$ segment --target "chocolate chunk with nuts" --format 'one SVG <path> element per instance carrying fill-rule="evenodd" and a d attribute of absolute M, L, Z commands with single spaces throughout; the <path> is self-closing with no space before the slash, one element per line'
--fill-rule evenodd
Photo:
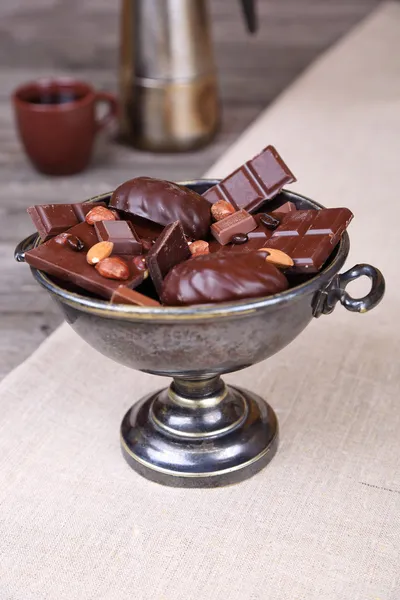
<path fill-rule="evenodd" d="M 33 222 L 40 236 L 42 241 L 46 241 L 52 237 L 63 232 L 85 220 L 85 216 L 93 209 L 94 205 L 89 203 L 63 204 L 54 204 L 38 205 L 29 207 L 27 211 Z M 95 205 L 105 207 L 105 203 Z"/>
<path fill-rule="evenodd" d="M 60 245 L 54 238 L 25 253 L 26 262 L 32 266 L 60 279 L 64 280 L 99 296 L 109 299 L 119 284 L 117 280 L 108 279 L 100 274 L 94 267 L 87 262 L 85 252 L 75 252 L 67 245 Z M 68 233 L 77 237 L 85 244 L 85 248 L 90 248 L 98 243 L 94 227 L 83 222 L 70 229 Z M 129 272 L 129 278 L 124 280 L 127 287 L 133 288 L 140 284 L 146 276 L 146 271 L 137 269 L 132 261 L 133 257 L 124 257 L 127 261 Z"/>
<path fill-rule="evenodd" d="M 191 255 L 190 249 L 185 237 L 183 229 L 179 221 L 176 221 L 166 227 L 146 256 L 146 260 L 150 275 L 158 294 L 161 294 L 163 281 L 170 269 L 179 263 L 188 259 Z"/>

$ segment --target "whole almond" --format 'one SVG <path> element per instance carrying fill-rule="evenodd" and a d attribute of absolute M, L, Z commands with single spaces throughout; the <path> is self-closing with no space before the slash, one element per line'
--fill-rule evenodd
<path fill-rule="evenodd" d="M 91 247 L 88 252 L 86 256 L 87 262 L 92 265 L 94 265 L 107 258 L 112 254 L 114 244 L 108 241 L 104 241 L 96 244 Z"/>
<path fill-rule="evenodd" d="M 235 208 L 228 202 L 221 200 L 212 205 L 211 210 L 212 215 L 215 220 L 219 221 L 236 212 Z"/>
<path fill-rule="evenodd" d="M 258 250 L 261 252 L 267 252 L 268 254 L 265 260 L 275 265 L 276 267 L 285 269 L 291 267 L 295 264 L 292 259 L 289 255 L 278 249 L 265 247 Z"/>
<path fill-rule="evenodd" d="M 92 210 L 88 212 L 85 218 L 86 222 L 90 225 L 94 225 L 95 222 L 117 220 L 116 215 L 112 211 L 105 207 L 99 206 L 95 206 Z"/>
<path fill-rule="evenodd" d="M 124 260 L 119 257 L 111 257 L 105 258 L 101 261 L 95 265 L 95 267 L 99 274 L 104 277 L 109 279 L 120 280 L 127 280 L 130 274 L 128 265 Z"/>
<path fill-rule="evenodd" d="M 201 240 L 197 240 L 197 241 L 192 242 L 189 246 L 190 251 L 193 256 L 198 256 L 206 254 L 210 253 L 209 252 L 209 243 L 205 241 Z"/>

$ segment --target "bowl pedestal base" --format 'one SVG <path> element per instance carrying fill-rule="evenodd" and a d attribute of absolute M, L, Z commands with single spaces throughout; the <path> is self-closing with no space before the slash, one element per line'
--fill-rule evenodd
<path fill-rule="evenodd" d="M 227 385 L 218 376 L 195 379 L 175 378 L 169 388 L 151 394 L 134 405 L 124 417 L 121 427 L 121 444 L 123 455 L 132 468 L 147 479 L 169 486 L 182 487 L 217 487 L 239 482 L 250 477 L 268 464 L 276 452 L 278 444 L 278 425 L 276 416 L 271 407 L 260 397 L 248 391 Z"/>

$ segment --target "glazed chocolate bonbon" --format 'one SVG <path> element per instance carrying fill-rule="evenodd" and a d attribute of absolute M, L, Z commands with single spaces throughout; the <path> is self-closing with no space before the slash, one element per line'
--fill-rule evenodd
<path fill-rule="evenodd" d="M 283 291 L 288 288 L 288 282 L 284 274 L 279 271 L 275 266 L 266 261 L 266 253 L 256 251 L 236 255 L 223 253 L 203 255 L 181 263 L 173 268 L 165 279 L 161 299 L 165 305 L 186 305 L 228 301 L 265 296 Z"/>
<path fill-rule="evenodd" d="M 74 204 L 57 204 L 37 205 L 29 207 L 27 211 L 31 218 L 42 240 L 45 241 L 55 236 L 84 221 L 87 213 L 91 211 L 94 207 L 93 203 L 78 203 Z M 105 203 L 99 203 L 95 205 L 105 207 Z"/>
<path fill-rule="evenodd" d="M 222 181 L 205 192 L 203 196 L 212 204 L 222 200 L 229 202 L 238 210 L 243 209 L 252 212 L 258 209 L 265 201 L 269 200 L 278 194 L 284 186 L 297 180 L 273 146 L 268 146 L 259 154 L 232 173 Z"/>
<path fill-rule="evenodd" d="M 150 275 L 158 294 L 160 295 L 163 287 L 163 280 L 171 268 L 181 262 L 186 260 L 192 256 L 180 222 L 177 221 L 167 226 L 147 255 L 146 260 Z"/>
<path fill-rule="evenodd" d="M 53 276 L 66 281 L 100 296 L 109 299 L 121 281 L 104 278 L 92 265 L 88 264 L 85 251 L 77 252 L 67 245 L 60 245 L 54 238 L 25 253 L 25 259 L 28 264 Z M 98 243 L 94 227 L 84 222 L 71 228 L 68 233 L 77 237 L 84 243 L 86 251 Z M 146 271 L 137 269 L 133 263 L 132 258 L 124 256 L 123 259 L 127 262 L 129 269 L 129 278 L 123 283 L 128 287 L 134 288 L 141 283 L 147 275 Z"/>
<path fill-rule="evenodd" d="M 142 244 L 132 224 L 128 221 L 117 220 L 113 221 L 104 221 L 95 223 L 94 227 L 99 241 L 108 241 L 114 243 L 114 253 L 124 255 L 133 255 L 142 253 Z"/>
<path fill-rule="evenodd" d="M 147 177 L 139 177 L 124 183 L 115 190 L 110 201 L 110 207 L 115 208 L 164 226 L 179 220 L 186 235 L 192 239 L 202 239 L 207 235 L 211 221 L 210 204 L 200 195 L 195 192 L 177 184 Z"/>

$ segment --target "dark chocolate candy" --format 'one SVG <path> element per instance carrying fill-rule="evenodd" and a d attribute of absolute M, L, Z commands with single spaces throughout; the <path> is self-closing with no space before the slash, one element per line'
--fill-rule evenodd
<path fill-rule="evenodd" d="M 211 222 L 210 204 L 201 196 L 195 192 L 171 182 L 145 177 L 139 177 L 124 183 L 115 190 L 110 201 L 110 206 L 165 226 L 179 220 L 186 235 L 195 240 L 204 238 L 208 233 Z"/>
<path fill-rule="evenodd" d="M 333 208 L 316 211 L 312 210 L 302 210 L 286 214 L 282 220 L 281 224 L 272 234 L 271 238 L 265 243 L 265 247 L 276 248 L 288 254 L 294 260 L 294 266 L 291 270 L 297 273 L 314 273 L 319 271 L 333 250 L 354 216 L 348 208 Z"/>
<path fill-rule="evenodd" d="M 33 222 L 40 236 L 42 241 L 46 241 L 52 237 L 67 230 L 72 227 L 85 220 L 86 214 L 96 206 L 106 206 L 105 203 L 77 203 L 75 204 L 56 204 L 38 205 L 29 207 L 27 211 Z"/>
<path fill-rule="evenodd" d="M 146 257 L 146 261 L 154 286 L 160 296 L 164 278 L 170 270 L 173 267 L 179 263 L 186 260 L 192 256 L 180 222 L 176 221 L 166 227 L 149 252 Z"/>
<path fill-rule="evenodd" d="M 152 307 L 156 306 L 160 306 L 160 303 L 147 296 L 136 291 L 128 288 L 126 286 L 120 285 L 114 292 L 111 298 L 111 303 L 118 304 L 127 304 L 141 306 L 148 306 Z"/>
<path fill-rule="evenodd" d="M 221 220 L 216 222 L 211 225 L 211 232 L 215 238 L 221 245 L 225 245 L 229 243 L 234 235 L 239 234 L 246 234 L 253 230 L 258 226 L 253 216 L 244 210 L 239 210 Z"/>
<path fill-rule="evenodd" d="M 94 267 L 88 264 L 86 257 L 86 252 L 76 252 L 67 245 L 60 245 L 54 238 L 25 253 L 25 259 L 28 264 L 49 274 L 59 279 L 68 281 L 79 287 L 109 299 L 121 281 L 108 279 L 100 275 Z M 98 242 L 94 227 L 84 222 L 71 228 L 68 233 L 77 237 L 85 244 L 86 250 Z M 129 279 L 124 282 L 125 286 L 133 288 L 140 284 L 146 276 L 146 272 L 136 268 L 132 261 L 133 257 L 124 256 L 123 259 L 127 262 L 130 272 Z"/>
<path fill-rule="evenodd" d="M 142 244 L 136 233 L 132 224 L 127 221 L 118 220 L 116 221 L 108 221 L 96 222 L 94 226 L 99 241 L 108 241 L 114 243 L 113 254 L 129 255 L 142 254 Z"/>
<path fill-rule="evenodd" d="M 202 195 L 212 204 L 220 200 L 229 201 L 237 210 L 245 209 L 249 212 L 253 212 L 265 202 L 278 194 L 284 186 L 297 180 L 273 146 L 268 146 L 259 154 L 232 173 L 221 182 L 208 190 Z"/>
<path fill-rule="evenodd" d="M 286 277 L 273 265 L 266 262 L 264 252 L 246 252 L 242 254 L 219 253 L 200 256 L 184 262 L 174 267 L 164 280 L 163 290 L 161 298 L 164 304 L 173 306 L 199 304 L 228 301 L 265 296 L 283 291 L 289 287 Z"/>

